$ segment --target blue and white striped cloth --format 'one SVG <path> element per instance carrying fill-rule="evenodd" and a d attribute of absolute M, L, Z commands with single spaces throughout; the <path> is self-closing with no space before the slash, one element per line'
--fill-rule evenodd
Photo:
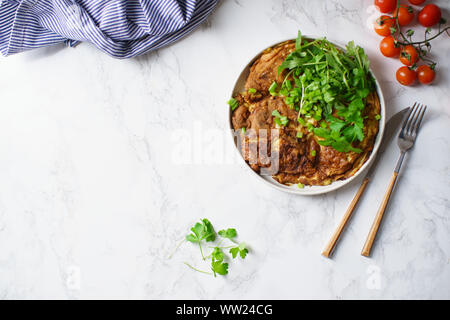
<path fill-rule="evenodd" d="M 219 0 L 4 0 L 0 0 L 0 53 L 5 56 L 36 48 L 47 46 L 62 42 L 72 46 L 82 41 L 88 41 L 94 44 L 97 48 L 116 58 L 128 58 L 143 54 L 171 43 L 181 38 L 198 26 L 211 12 Z"/>

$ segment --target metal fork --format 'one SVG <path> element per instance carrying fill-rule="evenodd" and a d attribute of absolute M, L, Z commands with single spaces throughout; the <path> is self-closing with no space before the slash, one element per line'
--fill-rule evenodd
<path fill-rule="evenodd" d="M 423 118 L 427 107 L 416 102 L 410 110 L 405 118 L 400 132 L 398 138 L 398 143 L 401 153 L 382 202 L 371 228 L 361 253 L 364 256 L 369 257 L 371 249 L 388 203 L 406 153 L 409 149 L 413 147 L 415 141 Z"/>

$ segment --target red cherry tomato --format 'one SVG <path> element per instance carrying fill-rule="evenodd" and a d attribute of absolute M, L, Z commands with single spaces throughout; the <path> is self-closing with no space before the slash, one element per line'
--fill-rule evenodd
<path fill-rule="evenodd" d="M 376 33 L 380 35 L 385 37 L 391 35 L 390 27 L 391 28 L 395 27 L 395 20 L 390 17 L 391 16 L 386 15 L 383 15 L 378 18 L 374 24 L 374 29 Z"/>
<path fill-rule="evenodd" d="M 419 58 L 418 54 L 415 48 L 411 45 L 407 45 L 401 49 L 400 56 L 400 60 L 403 64 L 407 66 L 411 66 L 417 62 Z"/>
<path fill-rule="evenodd" d="M 395 57 L 399 55 L 401 50 L 400 46 L 396 45 L 396 41 L 395 40 L 392 36 L 388 36 L 383 39 L 380 43 L 380 50 L 383 55 L 387 57 Z"/>
<path fill-rule="evenodd" d="M 407 5 L 401 5 L 399 6 L 398 11 L 398 22 L 400 26 L 405 26 L 411 23 L 414 18 L 414 12 L 412 7 Z M 397 14 L 397 9 L 396 9 L 393 14 L 394 18 Z"/>
<path fill-rule="evenodd" d="M 409 67 L 403 66 L 398 69 L 396 73 L 396 78 L 399 83 L 403 85 L 408 86 L 414 83 L 417 77 L 417 75 L 415 71 L 408 68 Z"/>
<path fill-rule="evenodd" d="M 378 7 L 379 11 L 383 13 L 389 13 L 395 10 L 396 9 L 397 1 L 395 0 L 375 0 L 374 3 L 375 6 Z"/>
<path fill-rule="evenodd" d="M 425 0 L 409 0 L 410 3 L 414 5 L 419 5 L 425 2 Z"/>
<path fill-rule="evenodd" d="M 421 25 L 425 27 L 430 27 L 438 23 L 441 19 L 442 15 L 441 11 L 439 7 L 433 4 L 428 4 L 419 12 L 418 16 L 418 20 Z"/>
<path fill-rule="evenodd" d="M 423 65 L 418 67 L 417 72 L 419 82 L 423 84 L 428 84 L 432 83 L 435 77 L 435 72 L 433 69 L 426 65 Z"/>

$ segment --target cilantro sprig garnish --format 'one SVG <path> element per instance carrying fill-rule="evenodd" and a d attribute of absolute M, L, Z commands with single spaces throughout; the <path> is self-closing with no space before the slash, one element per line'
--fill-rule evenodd
<path fill-rule="evenodd" d="M 278 69 L 279 74 L 287 69 L 287 73 L 282 83 L 273 82 L 269 89 L 269 93 L 274 96 L 282 96 L 289 107 L 298 111 L 298 123 L 300 127 L 304 126 L 311 132 L 319 138 L 318 143 L 325 146 L 330 146 L 340 152 L 354 151 L 360 153 L 361 149 L 353 147 L 353 142 L 364 140 L 364 118 L 363 113 L 367 97 L 374 89 L 374 81 L 369 69 L 369 60 L 363 49 L 352 42 L 348 43 L 344 52 L 325 39 L 320 39 L 305 41 L 299 31 L 296 43 L 296 49 L 288 55 Z M 289 121 L 278 114 L 273 114 L 275 123 L 281 126 L 286 126 Z M 319 123 L 320 128 L 312 124 Z"/>
<path fill-rule="evenodd" d="M 210 259 L 211 265 L 210 264 L 211 272 L 204 271 L 197 268 L 186 262 L 184 264 L 194 270 L 202 273 L 214 275 L 215 278 L 218 275 L 224 275 L 228 274 L 229 263 L 227 262 L 229 258 L 223 250 L 228 248 L 233 260 L 239 255 L 244 260 L 249 251 L 245 244 L 246 243 L 240 243 L 236 240 L 237 236 L 237 232 L 235 228 L 230 228 L 221 230 L 216 233 L 211 223 L 208 219 L 202 219 L 201 221 L 196 223 L 191 229 L 191 233 L 186 236 L 185 240 L 199 245 L 201 255 L 203 260 Z M 220 239 L 215 246 L 213 246 L 210 254 L 206 256 L 204 255 L 203 248 L 208 242 L 213 242 L 218 238 Z M 230 245 L 226 246 L 221 246 L 224 241 L 230 242 Z"/>
<path fill-rule="evenodd" d="M 203 259 L 205 259 L 202 248 L 202 241 L 205 240 L 206 242 L 210 242 L 215 240 L 216 238 L 216 233 L 213 228 L 212 225 L 208 219 L 202 219 L 201 222 L 197 223 L 190 229 L 193 233 L 186 235 L 186 240 L 190 242 L 197 243 L 199 246 L 201 254 Z"/>
<path fill-rule="evenodd" d="M 229 239 L 233 241 L 234 241 L 233 239 L 237 236 L 237 232 L 236 229 L 233 228 L 229 228 L 225 230 L 220 230 L 218 233 L 221 237 Z"/>
<path fill-rule="evenodd" d="M 233 259 L 237 257 L 238 253 L 242 259 L 246 259 L 245 258 L 248 253 L 248 250 L 245 245 L 246 244 L 242 243 L 237 246 L 230 249 L 229 251 L 232 255 Z"/>

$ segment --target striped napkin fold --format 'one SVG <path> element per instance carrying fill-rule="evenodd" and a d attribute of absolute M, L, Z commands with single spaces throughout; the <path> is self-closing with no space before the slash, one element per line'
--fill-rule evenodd
<path fill-rule="evenodd" d="M 128 58 L 140 55 L 167 45 L 185 36 L 203 22 L 215 7 L 219 0 L 4 0 L 0 2 L 0 51 L 2 55 L 7 56 L 28 50 L 64 42 L 69 46 L 73 46 L 80 42 L 85 41 L 91 42 L 99 49 L 115 58 Z"/>

